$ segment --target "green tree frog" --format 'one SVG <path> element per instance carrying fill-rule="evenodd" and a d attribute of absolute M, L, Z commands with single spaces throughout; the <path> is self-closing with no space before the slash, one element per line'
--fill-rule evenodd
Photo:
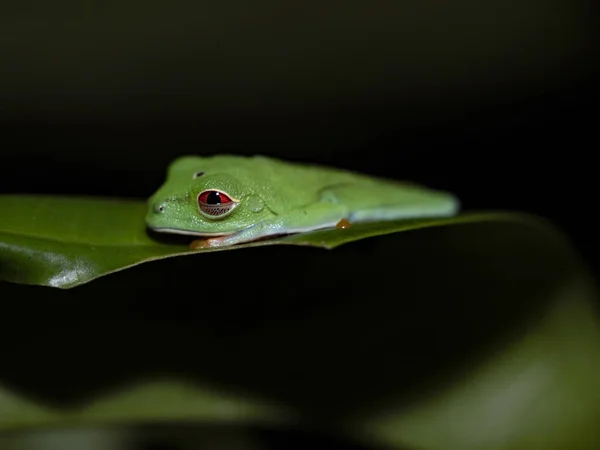
<path fill-rule="evenodd" d="M 287 162 L 264 156 L 217 155 L 208 157 L 184 156 L 175 159 L 168 168 L 166 181 L 150 199 L 146 220 L 147 227 L 157 232 L 174 233 L 202 237 L 191 244 L 192 248 L 228 246 L 284 234 L 290 234 L 330 228 L 345 228 L 357 222 L 444 217 L 457 214 L 460 202 L 453 194 L 406 183 L 372 177 L 335 168 Z"/>

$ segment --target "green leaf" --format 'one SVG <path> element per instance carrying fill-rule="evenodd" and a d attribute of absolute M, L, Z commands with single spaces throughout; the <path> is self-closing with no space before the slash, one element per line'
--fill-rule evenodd
<path fill-rule="evenodd" d="M 92 424 L 101 426 L 143 422 L 194 421 L 211 423 L 244 424 L 280 426 L 296 422 L 294 414 L 283 406 L 257 399 L 216 391 L 209 386 L 199 386 L 184 380 L 144 380 L 119 386 L 100 398 L 94 398 L 86 402 L 84 406 L 61 408 L 46 405 L 16 394 L 6 387 L 0 389 L 0 430 L 6 431 L 41 427 L 76 427 Z"/>
<path fill-rule="evenodd" d="M 144 201 L 86 198 L 11 195 L 0 196 L 0 210 L 7 212 L 0 216 L 0 279 L 13 282 L 62 288 L 71 288 L 105 275 L 149 261 L 181 255 L 281 244 L 307 245 L 331 249 L 343 244 L 369 237 L 428 227 L 486 221 L 525 220 L 521 217 L 505 214 L 476 214 L 447 219 L 388 222 L 356 225 L 346 230 L 329 230 L 288 236 L 221 249 L 211 249 L 191 251 L 186 244 L 165 243 L 149 236 L 144 223 L 146 205 Z"/>

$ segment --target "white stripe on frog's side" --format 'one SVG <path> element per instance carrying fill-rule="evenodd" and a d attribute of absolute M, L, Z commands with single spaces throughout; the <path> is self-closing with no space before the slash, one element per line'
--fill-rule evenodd
<path fill-rule="evenodd" d="M 422 207 L 418 206 L 410 207 L 404 207 L 400 206 L 396 207 L 382 208 L 378 210 L 367 210 L 354 212 L 350 212 L 348 219 L 351 223 L 371 222 L 376 221 L 401 220 L 405 219 L 410 220 L 426 219 L 450 217 L 454 216 L 460 211 L 460 203 L 456 200 L 442 207 L 438 206 L 432 207 Z"/>
<path fill-rule="evenodd" d="M 230 235 L 235 233 L 235 231 L 229 232 L 225 232 L 207 233 L 197 232 L 189 230 L 184 230 L 169 228 L 150 228 L 155 232 L 175 234 L 183 235 L 196 236 L 221 236 Z"/>

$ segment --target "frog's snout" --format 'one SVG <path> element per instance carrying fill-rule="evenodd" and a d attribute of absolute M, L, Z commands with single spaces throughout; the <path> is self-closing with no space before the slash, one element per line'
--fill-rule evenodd
<path fill-rule="evenodd" d="M 178 203 L 176 199 L 171 197 L 156 197 L 150 201 L 150 211 L 152 215 L 164 215 L 164 214 L 172 211 L 177 208 L 177 203 Z"/>
<path fill-rule="evenodd" d="M 153 228 L 161 227 L 164 221 L 167 220 L 170 214 L 168 214 L 171 210 L 169 201 L 164 199 L 163 199 L 152 202 L 149 203 L 149 207 L 147 210 L 146 218 L 145 220 L 147 225 Z"/>
<path fill-rule="evenodd" d="M 169 223 L 182 217 L 187 216 L 185 212 L 187 207 L 185 198 L 160 196 L 150 199 L 148 206 L 146 219 L 149 223 L 156 224 L 169 222 Z"/>

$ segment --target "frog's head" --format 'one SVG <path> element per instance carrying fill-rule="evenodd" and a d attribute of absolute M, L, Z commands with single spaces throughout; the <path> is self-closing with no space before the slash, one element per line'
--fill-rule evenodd
<path fill-rule="evenodd" d="M 149 199 L 149 206 L 145 222 L 153 231 L 202 236 L 227 235 L 241 230 L 274 215 L 259 196 L 255 194 L 237 178 L 230 174 L 219 172 L 212 173 L 195 170 L 185 166 L 177 170 L 171 170 L 164 185 Z"/>

